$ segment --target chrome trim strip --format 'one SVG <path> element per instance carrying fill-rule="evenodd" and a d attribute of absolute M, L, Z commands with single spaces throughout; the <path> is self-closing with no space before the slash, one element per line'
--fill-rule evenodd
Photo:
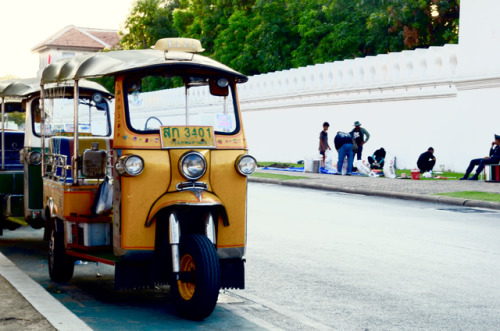
<path fill-rule="evenodd" d="M 217 242 L 217 238 L 216 234 L 215 223 L 213 217 L 211 213 L 208 213 L 205 220 L 205 234 L 210 241 L 215 245 Z"/>
<path fill-rule="evenodd" d="M 169 238 L 171 247 L 172 259 L 172 270 L 175 274 L 180 272 L 180 256 L 179 252 L 180 236 L 180 227 L 178 219 L 175 213 L 171 213 L 169 217 Z"/>
<path fill-rule="evenodd" d="M 202 190 L 206 191 L 208 190 L 208 186 L 206 183 L 202 182 L 181 182 L 176 185 L 176 189 L 179 191 L 190 190 Z"/>

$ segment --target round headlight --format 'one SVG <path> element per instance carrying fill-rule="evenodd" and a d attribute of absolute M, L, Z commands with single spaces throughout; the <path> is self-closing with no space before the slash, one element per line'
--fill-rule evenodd
<path fill-rule="evenodd" d="M 26 158 L 29 165 L 37 165 L 41 164 L 41 159 L 42 157 L 40 152 L 36 151 L 33 151 L 28 153 Z"/>
<path fill-rule="evenodd" d="M 144 167 L 144 163 L 143 159 L 139 156 L 135 155 L 125 155 L 120 158 L 116 163 L 115 167 L 118 173 L 123 176 L 137 176 L 142 173 Z"/>
<path fill-rule="evenodd" d="M 242 155 L 237 159 L 236 164 L 236 168 L 237 170 L 241 175 L 248 176 L 254 173 L 257 168 L 257 162 L 255 158 L 249 155 Z"/>
<path fill-rule="evenodd" d="M 188 152 L 182 156 L 179 164 L 181 172 L 186 179 L 191 180 L 196 180 L 200 178 L 205 174 L 206 170 L 206 159 L 201 153 L 197 152 Z"/>

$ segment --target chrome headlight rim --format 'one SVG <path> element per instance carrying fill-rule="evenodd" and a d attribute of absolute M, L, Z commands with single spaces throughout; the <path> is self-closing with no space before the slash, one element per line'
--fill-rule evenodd
<path fill-rule="evenodd" d="M 242 154 L 237 158 L 235 163 L 235 167 L 237 171 L 240 175 L 248 177 L 249 176 L 253 174 L 256 170 L 258 166 L 257 165 L 257 160 L 252 156 L 248 154 Z M 247 158 L 251 159 L 255 166 L 253 170 L 248 172 L 243 171 L 243 170 L 241 167 L 244 162 L 242 161 Z"/>
<path fill-rule="evenodd" d="M 207 168 L 207 163 L 206 159 L 202 153 L 195 151 L 189 151 L 182 155 L 179 161 L 179 171 L 183 177 L 190 181 L 195 181 L 201 178 L 206 174 Z M 203 166 L 203 171 L 199 174 L 194 176 L 189 174 L 185 171 L 183 166 L 185 163 L 186 159 L 191 156 L 195 156 L 199 157 L 202 162 Z"/>
<path fill-rule="evenodd" d="M 124 155 L 120 157 L 117 161 L 115 165 L 116 170 L 120 176 L 134 177 L 140 175 L 144 170 L 144 161 L 142 157 L 138 155 L 132 154 L 130 155 Z M 129 161 L 134 158 L 136 158 L 140 161 L 141 165 L 141 166 L 139 171 L 131 171 L 127 165 L 127 161 Z"/>
<path fill-rule="evenodd" d="M 34 166 L 40 165 L 42 160 L 42 156 L 40 152 L 38 151 L 31 151 L 26 155 L 25 159 L 28 165 L 36 165 Z"/>

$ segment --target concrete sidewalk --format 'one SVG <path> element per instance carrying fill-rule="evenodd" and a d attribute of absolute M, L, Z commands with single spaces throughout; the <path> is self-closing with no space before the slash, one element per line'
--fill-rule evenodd
<path fill-rule="evenodd" d="M 423 180 L 375 178 L 360 176 L 340 176 L 323 174 L 288 172 L 283 171 L 263 170 L 259 169 L 257 173 L 268 173 L 286 175 L 306 178 L 283 180 L 263 178 L 252 176 L 248 179 L 253 182 L 276 184 L 286 186 L 334 191 L 357 194 L 422 201 L 483 208 L 500 209 L 500 203 L 475 200 L 470 200 L 434 195 L 440 193 L 467 191 L 475 191 L 493 193 L 500 193 L 500 183 L 495 183 L 480 181 L 436 180 Z"/>
<path fill-rule="evenodd" d="M 73 313 L 51 295 L 41 286 L 24 273 L 12 262 L 0 253 L 0 329 L 3 330 L 61 330 L 83 330 L 81 331 L 92 330 L 88 326 Z"/>

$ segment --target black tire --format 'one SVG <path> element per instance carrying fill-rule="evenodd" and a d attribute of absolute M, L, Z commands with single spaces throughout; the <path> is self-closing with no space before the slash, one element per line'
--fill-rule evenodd
<path fill-rule="evenodd" d="M 44 220 L 40 217 L 42 216 L 39 216 L 34 219 L 33 219 L 30 217 L 27 221 L 29 225 L 33 228 L 37 230 L 43 228 L 45 224 Z"/>
<path fill-rule="evenodd" d="M 50 277 L 53 281 L 60 282 L 67 282 L 73 277 L 75 259 L 67 255 L 64 245 L 64 232 L 62 228 L 63 224 L 62 221 L 53 220 L 50 231 L 50 237 L 48 245 L 48 264 Z M 58 224 L 60 226 L 56 226 L 56 221 Z"/>
<path fill-rule="evenodd" d="M 216 250 L 213 244 L 206 236 L 200 235 L 189 235 L 181 239 L 180 249 L 181 271 L 179 280 L 172 283 L 172 288 L 175 306 L 181 316 L 188 319 L 195 320 L 202 320 L 209 316 L 215 308 L 218 298 L 220 287 L 220 266 Z"/>

